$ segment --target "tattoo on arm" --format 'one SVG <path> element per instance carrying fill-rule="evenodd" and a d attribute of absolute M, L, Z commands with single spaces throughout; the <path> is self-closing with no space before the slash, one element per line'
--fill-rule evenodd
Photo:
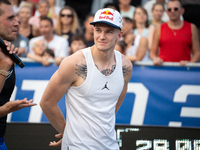
<path fill-rule="evenodd" d="M 131 71 L 131 66 L 127 66 L 125 65 L 122 67 L 124 79 L 128 74 L 129 76 L 129 74 Z"/>
<path fill-rule="evenodd" d="M 116 67 L 116 65 L 113 65 L 111 69 L 105 69 L 101 71 L 102 74 L 106 76 L 110 76 L 108 75 L 112 74 Z M 97 64 L 96 67 L 98 68 Z"/>
<path fill-rule="evenodd" d="M 81 77 L 85 80 L 87 76 L 87 65 L 86 64 L 82 64 L 80 65 L 76 64 L 77 68 L 74 70 L 76 70 L 76 74 L 80 77 Z"/>

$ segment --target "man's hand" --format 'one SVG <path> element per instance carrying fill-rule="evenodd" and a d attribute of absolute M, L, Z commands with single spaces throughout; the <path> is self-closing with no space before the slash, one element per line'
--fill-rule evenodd
<path fill-rule="evenodd" d="M 162 59 L 158 57 L 154 57 L 153 60 L 153 64 L 157 66 L 161 66 L 163 62 L 163 60 Z"/>
<path fill-rule="evenodd" d="M 188 62 L 189 64 L 189 61 L 181 60 L 180 62 L 180 66 L 185 66 Z"/>
<path fill-rule="evenodd" d="M 10 68 L 13 63 L 13 62 L 8 56 L 4 55 L 4 52 L 3 54 L 1 47 L 0 50 L 0 63 L 1 69 L 5 69 L 3 68 L 6 67 L 7 64 L 9 70 L 9 68 Z M 15 48 L 15 46 L 9 42 L 4 40 L 5 45 L 7 46 L 7 50 L 8 50 L 10 54 L 13 54 L 18 52 L 18 48 Z"/>
<path fill-rule="evenodd" d="M 60 133 L 58 134 L 56 134 L 55 137 L 57 138 L 61 138 L 57 143 L 56 141 L 50 142 L 49 146 L 60 148 L 61 148 L 62 140 L 63 135 Z"/>
<path fill-rule="evenodd" d="M 22 99 L 24 100 L 20 100 L 10 101 L 6 103 L 2 106 L 0 108 L 0 116 L 3 116 L 7 114 L 21 109 L 27 107 L 29 107 L 37 105 L 36 103 L 32 103 L 33 101 L 34 100 L 29 100 L 28 102 L 27 98 Z"/>

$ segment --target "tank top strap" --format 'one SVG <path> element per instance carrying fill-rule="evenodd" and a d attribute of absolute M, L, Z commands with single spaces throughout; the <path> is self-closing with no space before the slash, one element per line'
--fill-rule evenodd
<path fill-rule="evenodd" d="M 122 62 L 121 53 L 118 51 L 114 50 L 115 54 L 116 62 L 118 68 L 122 68 Z"/>

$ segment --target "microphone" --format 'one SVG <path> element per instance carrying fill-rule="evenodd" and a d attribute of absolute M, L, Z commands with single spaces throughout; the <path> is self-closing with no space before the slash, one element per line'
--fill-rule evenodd
<path fill-rule="evenodd" d="M 2 50 L 2 51 L 5 55 L 9 56 L 11 60 L 22 68 L 25 66 L 25 65 L 19 57 L 15 54 L 10 54 L 8 50 L 7 51 L 7 47 L 2 39 L 0 37 L 0 46 Z"/>

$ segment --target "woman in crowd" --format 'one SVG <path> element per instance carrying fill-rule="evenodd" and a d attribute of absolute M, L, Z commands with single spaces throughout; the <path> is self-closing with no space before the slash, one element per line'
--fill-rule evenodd
<path fill-rule="evenodd" d="M 64 37 L 68 40 L 70 46 L 71 43 L 71 40 L 72 36 L 76 33 L 82 33 L 79 23 L 77 14 L 73 8 L 69 6 L 66 6 L 62 8 L 57 19 L 56 32 L 56 34 Z"/>
<path fill-rule="evenodd" d="M 134 29 L 133 31 L 134 35 L 140 34 L 140 35 L 144 37 L 148 37 L 148 27 L 149 25 L 148 20 L 148 16 L 147 12 L 143 7 L 139 6 L 137 8 L 136 6 L 135 12 L 133 18 L 134 23 L 133 27 L 134 25 Z"/>
<path fill-rule="evenodd" d="M 55 18 L 56 19 L 59 14 L 59 13 L 61 9 L 61 7 L 55 5 L 55 2 L 57 1 L 53 0 L 47 0 L 49 3 L 50 7 L 49 11 L 48 16 L 49 17 L 52 19 Z M 35 16 L 40 16 L 40 14 L 38 10 L 35 12 Z"/>
<path fill-rule="evenodd" d="M 36 26 L 38 28 L 39 28 L 40 20 L 41 17 L 48 17 L 48 13 L 49 13 L 50 6 L 48 2 L 49 1 L 44 0 L 40 0 L 37 5 L 37 9 L 40 14 L 40 16 L 32 16 L 29 20 L 29 24 Z M 54 18 L 52 20 L 53 22 L 55 28 L 56 23 L 56 19 Z"/>
<path fill-rule="evenodd" d="M 148 42 L 148 48 L 151 49 L 152 42 L 153 36 L 154 31 L 156 27 L 157 26 L 165 22 L 162 21 L 162 17 L 165 10 L 163 3 L 160 3 L 158 2 L 154 4 L 152 8 L 152 11 L 153 19 L 149 21 L 150 26 L 149 24 Z"/>
<path fill-rule="evenodd" d="M 32 38 L 36 36 L 38 36 L 37 28 L 36 27 L 29 24 L 28 22 L 32 15 L 32 11 L 31 7 L 27 6 L 28 5 L 23 5 L 20 10 L 19 14 L 20 24 L 19 29 L 19 33 L 30 40 Z"/>

